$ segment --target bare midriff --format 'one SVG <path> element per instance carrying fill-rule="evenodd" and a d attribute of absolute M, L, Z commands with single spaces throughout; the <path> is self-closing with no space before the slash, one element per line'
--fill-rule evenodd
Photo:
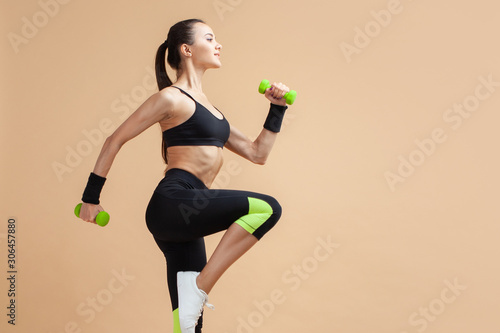
<path fill-rule="evenodd" d="M 201 180 L 209 189 L 223 164 L 223 149 L 216 146 L 172 146 L 167 149 L 168 163 L 167 170 L 176 168 L 185 170 L 191 173 Z"/>

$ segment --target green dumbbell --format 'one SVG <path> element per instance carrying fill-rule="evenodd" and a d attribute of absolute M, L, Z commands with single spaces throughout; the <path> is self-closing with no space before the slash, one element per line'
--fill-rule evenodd
<path fill-rule="evenodd" d="M 292 105 L 296 99 L 297 93 L 295 90 L 291 90 L 285 94 L 284 97 L 287 104 Z M 271 88 L 271 85 L 269 81 L 267 80 L 262 80 L 259 86 L 259 93 L 264 94 L 268 88 Z"/>
<path fill-rule="evenodd" d="M 107 225 L 109 221 L 110 217 L 110 216 L 107 212 L 103 211 L 100 211 L 96 217 L 96 222 L 99 226 L 103 227 Z M 74 212 L 77 217 L 79 218 L 82 203 L 79 203 L 75 208 Z"/>

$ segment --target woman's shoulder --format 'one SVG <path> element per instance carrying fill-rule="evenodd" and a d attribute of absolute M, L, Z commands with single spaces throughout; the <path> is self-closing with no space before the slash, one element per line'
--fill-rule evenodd
<path fill-rule="evenodd" d="M 174 111 L 181 109 L 181 111 L 184 107 L 185 102 L 181 92 L 177 89 L 171 86 L 170 86 L 161 90 L 157 93 L 158 97 L 161 101 L 161 103 L 167 107 L 170 111 Z"/>
<path fill-rule="evenodd" d="M 168 118 L 183 117 L 187 114 L 192 114 L 192 102 L 190 99 L 183 95 L 181 91 L 174 87 L 170 86 L 163 89 L 157 93 L 158 97 L 161 100 L 162 106 L 168 110 Z"/>
<path fill-rule="evenodd" d="M 182 97 L 178 89 L 175 88 L 171 86 L 170 86 L 161 90 L 157 93 L 161 99 L 162 99 L 166 102 L 172 104 L 178 103 Z"/>

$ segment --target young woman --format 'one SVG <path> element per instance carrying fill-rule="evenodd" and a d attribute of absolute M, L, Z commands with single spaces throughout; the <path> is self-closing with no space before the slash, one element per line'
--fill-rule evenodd
<path fill-rule="evenodd" d="M 115 156 L 124 144 L 154 124 L 159 123 L 163 132 L 163 156 L 167 166 L 165 176 L 159 183 L 152 196 L 146 211 L 146 224 L 167 261 L 167 278 L 174 318 L 174 332 L 190 333 L 201 332 L 203 307 L 208 304 L 208 294 L 225 271 L 271 229 L 281 216 L 281 207 L 273 197 L 253 192 L 209 189 L 221 167 L 224 147 L 256 164 L 264 164 L 275 142 L 286 108 L 284 96 L 289 90 L 284 84 L 274 84 L 264 94 L 271 103 L 270 111 L 260 135 L 253 142 L 228 122 L 222 113 L 212 105 L 202 91 L 202 79 L 206 70 L 221 67 L 220 54 L 222 47 L 215 39 L 212 29 L 201 20 L 192 19 L 180 22 L 171 27 L 166 41 L 159 47 L 156 57 L 156 71 L 159 91 L 147 100 L 105 141 L 82 198 L 83 203 L 79 217 L 86 221 L 95 223 L 96 215 L 104 209 L 99 205 L 99 196 Z M 227 230 L 207 263 L 203 236 Z M 174 86 L 167 75 L 164 64 L 168 49 L 167 63 L 177 72 L 177 79 Z"/>

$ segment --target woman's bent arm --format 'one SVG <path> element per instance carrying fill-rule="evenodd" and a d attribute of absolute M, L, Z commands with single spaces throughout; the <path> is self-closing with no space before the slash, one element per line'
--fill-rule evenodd
<path fill-rule="evenodd" d="M 272 132 L 266 129 L 263 129 L 255 141 L 253 142 L 235 127 L 231 126 L 230 131 L 230 135 L 226 147 L 233 152 L 241 156 L 254 163 L 264 165 L 273 147 L 277 137 L 277 133 Z"/>
<path fill-rule="evenodd" d="M 290 89 L 282 83 L 273 83 L 271 88 L 266 90 L 265 97 L 272 103 L 269 115 L 260 134 L 255 141 L 249 140 L 242 132 L 231 126 L 230 131 L 230 135 L 226 147 L 230 150 L 254 163 L 264 165 L 277 138 L 277 133 L 279 132 L 286 107 L 286 103 L 283 97 Z"/>
<path fill-rule="evenodd" d="M 107 138 L 102 148 L 94 168 L 94 173 L 102 177 L 106 177 L 118 152 L 125 143 L 138 135 L 154 124 L 168 117 L 173 107 L 173 99 L 169 92 L 164 90 L 153 95 L 149 98 L 123 123 L 119 127 L 112 135 Z"/>
<path fill-rule="evenodd" d="M 172 97 L 169 92 L 164 90 L 153 95 L 140 106 L 111 136 L 107 138 L 102 148 L 94 169 L 95 174 L 102 177 L 106 177 L 117 154 L 123 144 L 141 133 L 155 123 L 160 121 L 169 117 L 173 108 L 173 102 Z M 80 212 L 80 218 L 85 221 L 95 223 L 96 215 L 104 209 L 99 205 L 83 203 Z"/>

